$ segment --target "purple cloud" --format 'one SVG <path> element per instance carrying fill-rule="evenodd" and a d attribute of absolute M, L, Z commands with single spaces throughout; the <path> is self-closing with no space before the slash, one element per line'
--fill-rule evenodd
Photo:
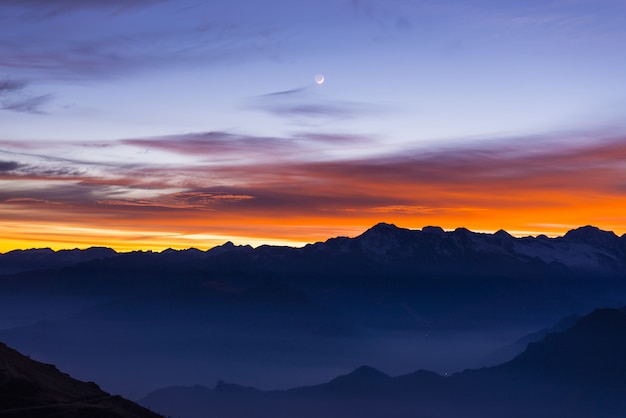
<path fill-rule="evenodd" d="M 369 157 L 324 160 L 322 154 L 302 152 L 309 142 L 350 146 L 359 137 L 314 133 L 279 139 L 237 135 L 223 132 L 212 132 L 168 137 L 124 140 L 111 143 L 106 152 L 119 145 L 131 145 L 175 154 L 200 156 L 195 164 L 165 165 L 149 160 L 138 161 L 131 166 L 114 161 L 106 164 L 46 157 L 46 163 L 25 163 L 17 159 L 0 161 L 0 174 L 4 180 L 15 181 L 12 191 L 0 193 L 1 200 L 14 204 L 28 202 L 54 202 L 71 206 L 76 210 L 113 210 L 140 215 L 141 211 L 224 210 L 245 214 L 306 213 L 331 213 L 335 216 L 349 216 L 350 211 L 428 214 L 470 205 L 496 207 L 536 205 L 559 198 L 596 193 L 618 196 L 623 194 L 623 162 L 626 157 L 626 140 L 621 136 L 576 143 L 565 136 L 521 138 L 513 144 L 510 139 L 487 141 L 438 148 L 408 148 L 385 155 L 373 155 Z M 40 183 L 52 179 L 52 186 L 44 188 L 28 186 L 33 179 Z M 241 156 L 244 150 L 255 158 L 224 159 L 231 153 Z"/>
<path fill-rule="evenodd" d="M 374 114 L 379 114 L 386 111 L 382 107 L 375 104 L 323 99 L 315 94 L 316 85 L 309 86 L 271 93 L 258 96 L 250 100 L 246 107 L 252 109 L 285 118 L 294 119 L 304 119 L 337 118 L 341 119 L 352 118 Z"/>
<path fill-rule="evenodd" d="M 277 29 L 256 23 L 242 22 L 238 14 L 227 15 L 215 22 L 205 17 L 215 9 L 212 5 L 175 2 L 170 0 L 116 0 L 108 1 L 86 0 L 26 0 L 22 1 L 0 2 L 0 14 L 3 18 L 0 34 L 0 68 L 12 73 L 18 73 L 32 79 L 57 80 L 100 80 L 140 71 L 196 65 L 214 65 L 226 62 L 246 60 L 258 56 L 266 56 L 270 48 L 278 42 L 272 34 Z M 72 12 L 82 12 L 80 19 L 75 19 Z M 141 19 L 131 14 L 141 11 Z"/>
<path fill-rule="evenodd" d="M 41 114 L 46 113 L 40 108 L 48 102 L 54 97 L 50 93 L 45 95 L 35 96 L 30 97 L 14 98 L 16 99 L 2 101 L 2 109 L 20 112 L 35 114 Z"/>
<path fill-rule="evenodd" d="M 179 154 L 202 157 L 214 161 L 225 161 L 229 156 L 238 160 L 245 156 L 256 155 L 269 152 L 283 152 L 288 149 L 293 149 L 296 144 L 285 139 L 279 138 L 250 136 L 233 134 L 224 132 L 207 132 L 152 138 L 130 139 L 120 141 L 124 144 L 147 149 L 152 149 Z"/>
<path fill-rule="evenodd" d="M 23 166 L 19 163 L 14 161 L 0 161 L 0 173 L 5 173 L 14 171 Z"/>
<path fill-rule="evenodd" d="M 28 113 L 39 114 L 44 113 L 40 108 L 50 100 L 54 97 L 50 94 L 34 96 L 25 91 L 28 84 L 26 80 L 6 78 L 0 81 L 0 109 Z"/>
<path fill-rule="evenodd" d="M 117 13 L 136 8 L 152 6 L 153 5 L 166 2 L 171 0 L 109 0 L 105 1 L 95 0 L 15 0 L 5 2 L 6 5 L 30 12 L 35 15 L 50 15 L 75 12 L 80 10 L 97 9 L 111 10 Z"/>
<path fill-rule="evenodd" d="M 0 80 L 0 95 L 17 91 L 19 91 L 25 88 L 27 83 L 23 80 L 4 78 L 6 79 Z"/>

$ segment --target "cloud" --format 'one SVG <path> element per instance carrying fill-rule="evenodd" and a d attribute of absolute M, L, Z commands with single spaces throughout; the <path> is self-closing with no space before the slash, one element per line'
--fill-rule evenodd
<path fill-rule="evenodd" d="M 259 110 L 264 110 L 275 115 L 283 117 L 295 117 L 326 118 L 351 118 L 364 115 L 368 113 L 374 113 L 375 111 L 362 104 L 343 102 L 328 102 L 330 103 L 311 104 L 276 104 L 265 107 L 260 107 Z"/>
<path fill-rule="evenodd" d="M 430 150 L 415 148 L 383 156 L 374 156 L 366 158 L 322 161 L 295 161 L 277 165 L 273 160 L 220 168 L 220 175 L 231 180 L 235 187 L 229 192 L 254 196 L 254 200 L 241 203 L 241 208 L 288 214 L 291 210 L 307 213 L 345 210 L 382 213 L 386 207 L 388 213 L 403 214 L 432 214 L 433 209 L 451 211 L 456 210 L 537 207 L 560 207 L 569 205 L 580 197 L 593 195 L 614 196 L 621 195 L 626 168 L 622 163 L 626 155 L 626 139 L 618 137 L 568 145 L 566 138 L 551 144 L 540 138 L 525 138 L 512 147 L 509 141 L 488 141 L 476 144 Z M 196 168 L 197 178 L 203 178 L 203 168 Z"/>
<path fill-rule="evenodd" d="M 265 94 L 252 98 L 245 107 L 251 109 L 274 115 L 282 118 L 295 119 L 343 119 L 378 114 L 388 111 L 381 106 L 370 103 L 343 101 L 324 98 L 316 93 L 320 86 L 313 85 L 309 86 Z"/>
<path fill-rule="evenodd" d="M 44 181 L 48 180 L 70 180 L 83 179 L 86 173 L 83 170 L 72 167 L 60 167 L 56 168 L 24 164 L 20 164 L 13 162 L 0 162 L 0 179 L 17 180 L 40 180 Z"/>
<path fill-rule="evenodd" d="M 504 228 L 520 231 L 538 223 L 570 225 L 595 223 L 608 229 L 618 229 L 610 219 L 622 219 L 626 198 L 623 185 L 626 174 L 626 135 L 578 135 L 562 134 L 465 142 L 437 147 L 415 144 L 385 155 L 375 154 L 358 158 L 307 151 L 323 145 L 335 150 L 350 149 L 360 137 L 327 133 L 301 133 L 288 138 L 266 138 L 222 132 L 211 132 L 176 136 L 113 141 L 104 150 L 110 153 L 128 146 L 146 148 L 164 153 L 159 159 L 141 154 L 132 164 L 112 161 L 105 163 L 40 154 L 14 154 L 0 162 L 0 210 L 5 220 L 18 222 L 25 217 L 53 223 L 55 219 L 69 219 L 106 229 L 116 224 L 151 231 L 157 226 L 173 231 L 198 231 L 203 229 L 266 231 L 277 225 L 369 225 L 382 220 L 417 226 L 437 224 L 447 227 L 463 226 L 476 229 Z M 91 148 L 88 157 L 92 158 L 99 148 Z M 66 153 L 68 144 L 56 151 Z"/>
<path fill-rule="evenodd" d="M 4 78 L 6 79 L 0 80 L 0 95 L 17 91 L 24 89 L 27 83 L 23 80 Z"/>
<path fill-rule="evenodd" d="M 294 139 L 303 140 L 317 143 L 328 144 L 343 145 L 356 144 L 361 145 L 371 143 L 373 138 L 361 135 L 338 133 L 306 132 L 294 135 Z"/>
<path fill-rule="evenodd" d="M 249 199 L 255 198 L 249 195 L 224 193 L 215 193 L 198 190 L 189 190 L 189 191 L 167 194 L 162 195 L 154 199 L 132 199 L 132 198 L 116 200 L 112 199 L 96 201 L 96 203 L 105 205 L 147 207 L 174 209 L 186 209 L 215 210 L 217 206 L 230 203 L 234 203 Z"/>
<path fill-rule="evenodd" d="M 240 155 L 249 153 L 264 152 L 271 150 L 277 151 L 292 146 L 287 140 L 279 138 L 240 135 L 231 133 L 214 131 L 216 132 L 206 132 L 151 138 L 130 139 L 122 140 L 122 143 L 142 148 L 163 150 L 163 151 L 189 155 L 222 155 L 227 154 Z"/>
<path fill-rule="evenodd" d="M 10 100 L 2 101 L 2 109 L 7 110 L 26 113 L 37 114 L 41 114 L 45 113 L 41 108 L 52 99 L 54 95 L 48 94 L 44 95 L 18 98 Z"/>
<path fill-rule="evenodd" d="M 274 35 L 278 28 L 256 21 L 244 21 L 246 17 L 228 8 L 205 3 L 149 0 L 112 1 L 80 0 L 27 0 L 0 3 L 0 14 L 2 18 L 0 69 L 38 80 L 101 80 L 157 69 L 203 65 L 219 65 L 267 56 L 279 42 Z M 224 15 L 214 21 L 207 17 L 215 14 L 216 7 L 225 11 Z M 73 16 L 74 12 L 81 12 L 80 18 Z"/>
<path fill-rule="evenodd" d="M 269 98 L 279 96 L 279 97 L 284 96 L 290 96 L 305 92 L 315 87 L 309 86 L 305 86 L 307 87 L 303 87 L 286 90 L 269 93 L 258 96 L 259 97 L 264 97 Z"/>
<path fill-rule="evenodd" d="M 15 171 L 15 170 L 19 169 L 22 165 L 17 162 L 13 161 L 0 161 L 0 173 Z"/>
<path fill-rule="evenodd" d="M 226 132 L 213 131 L 149 138 L 141 138 L 120 140 L 121 144 L 134 146 L 146 150 L 155 150 L 164 152 L 196 157 L 199 161 L 208 162 L 219 165 L 236 165 L 252 161 L 266 160 L 269 155 L 272 161 L 308 158 L 316 154 L 315 150 L 324 149 L 330 146 L 337 146 L 349 144 L 366 144 L 372 142 L 372 138 L 360 135 L 339 134 L 322 132 L 314 133 L 307 132 L 297 133 L 289 137 L 270 137 L 238 134 Z"/>
<path fill-rule="evenodd" d="M 10 1 L 4 2 L 5 6 L 9 6 L 24 10 L 36 15 L 51 15 L 76 12 L 81 10 L 98 9 L 110 10 L 119 13 L 137 8 L 146 7 L 169 1 L 170 0 L 109 0 L 105 1 L 95 0 L 16 0 Z"/>
<path fill-rule="evenodd" d="M 364 17 L 368 20 L 385 29 L 399 31 L 406 31 L 412 29 L 412 23 L 407 17 L 417 9 L 419 10 L 429 6 L 426 4 L 421 4 L 397 2 L 392 1 L 384 2 L 379 2 L 368 0 L 349 0 L 350 5 L 355 16 L 360 17 Z"/>
<path fill-rule="evenodd" d="M 380 184 L 411 185 L 426 184 L 439 187 L 444 186 L 457 189 L 468 188 L 489 188 L 506 189 L 512 186 L 529 189 L 582 189 L 586 187 L 596 190 L 608 187 L 618 179 L 615 175 L 626 170 L 621 161 L 626 157 L 626 138 L 618 137 L 579 143 L 568 143 L 565 138 L 547 145 L 544 138 L 520 138 L 513 141 L 518 143 L 511 146 L 511 140 L 489 141 L 453 147 L 443 147 L 437 150 L 426 150 L 417 147 L 389 155 L 339 162 L 312 162 L 303 168 L 311 173 L 315 172 L 330 178 L 342 178 L 358 180 L 368 184 Z"/>
<path fill-rule="evenodd" d="M 23 180 L 14 179 L 23 183 L 21 188 L 14 187 L 10 190 L 4 190 L 0 191 L 0 201 L 6 204 L 34 206 L 39 207 L 43 210 L 46 208 L 41 204 L 53 203 L 60 205 L 68 205 L 68 207 L 79 206 L 83 210 L 92 206 L 94 196 L 98 196 L 98 190 L 94 187 L 82 186 L 78 184 L 71 182 L 63 184 L 48 184 L 46 188 L 31 182 L 23 182 Z"/>
<path fill-rule="evenodd" d="M 25 91 L 28 84 L 26 80 L 6 78 L 0 81 L 0 109 L 26 113 L 39 114 L 44 113 L 41 108 L 46 103 L 54 97 L 50 94 L 35 96 Z"/>
<path fill-rule="evenodd" d="M 58 176 L 79 176 L 100 169 L 112 169 L 116 171 L 133 168 L 131 164 L 114 161 L 110 163 L 94 161 L 84 158 L 69 158 L 71 154 L 89 156 L 84 154 L 76 153 L 76 148 L 80 149 L 83 145 L 79 143 L 71 143 L 48 141 L 0 141 L 0 144 L 6 149 L 0 149 L 0 153 L 15 159 L 19 160 L 19 168 L 15 173 L 23 176 L 38 177 L 44 178 L 49 175 Z"/>
<path fill-rule="evenodd" d="M 226 132 L 203 132 L 161 137 L 128 139 L 106 143 L 106 153 L 125 152 L 119 147 L 128 146 L 165 153 L 158 161 L 148 155 L 123 162 L 110 159 L 98 162 L 92 159 L 99 148 L 90 150 L 83 159 L 54 155 L 54 145 L 47 141 L 48 153 L 7 153 L 20 161 L 6 161 L 0 164 L 2 171 L 19 171 L 22 175 L 82 178 L 89 179 L 110 176 L 117 185 L 120 178 L 150 179 L 158 184 L 166 184 L 179 173 L 197 180 L 198 187 L 207 177 L 229 179 L 232 185 L 255 184 L 260 180 L 272 185 L 301 187 L 293 179 L 350 187 L 362 183 L 365 187 L 427 185 L 435 187 L 468 188 L 516 186 L 530 188 L 593 188 L 597 190 L 619 181 L 619 173 L 626 170 L 622 163 L 626 158 L 626 138 L 620 135 L 589 140 L 573 139 L 560 135 L 486 140 L 437 147 L 414 145 L 384 155 L 374 154 L 357 158 L 342 157 L 341 149 L 351 149 L 356 144 L 375 144 L 372 138 L 355 135 L 314 132 L 304 132 L 281 138 L 237 134 Z M 68 147 L 83 148 L 83 144 L 63 143 L 57 145 L 60 153 L 72 155 Z M 169 154 L 189 158 L 185 162 L 162 164 Z M 326 149 L 336 150 L 329 160 Z M 592 175 L 600 176 L 602 181 L 596 182 Z M 233 193 L 255 195 L 249 191 Z M 93 176 L 94 170 L 101 174 Z"/>

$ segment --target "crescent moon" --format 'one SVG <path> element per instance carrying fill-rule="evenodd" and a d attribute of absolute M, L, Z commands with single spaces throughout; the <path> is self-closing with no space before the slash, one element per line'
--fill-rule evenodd
<path fill-rule="evenodd" d="M 320 85 L 324 83 L 325 79 L 325 78 L 322 74 L 318 74 L 315 76 L 315 80 L 316 84 Z"/>

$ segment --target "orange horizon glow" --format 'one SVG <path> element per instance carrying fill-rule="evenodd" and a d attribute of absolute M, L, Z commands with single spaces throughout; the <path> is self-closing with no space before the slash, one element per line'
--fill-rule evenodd
<path fill-rule="evenodd" d="M 233 228 L 233 233 L 223 232 L 215 234 L 208 233 L 178 233 L 165 231 L 107 230 L 103 231 L 93 228 L 81 228 L 56 224 L 32 225 L 32 231 L 23 230 L 16 234 L 11 232 L 12 226 L 0 225 L 0 232 L 3 238 L 0 247 L 0 254 L 12 251 L 39 248 L 50 248 L 56 251 L 68 249 L 83 249 L 91 247 L 109 247 L 119 252 L 136 251 L 154 251 L 158 252 L 168 249 L 182 250 L 192 248 L 207 250 L 229 241 L 237 245 L 250 245 L 254 247 L 265 245 L 300 247 L 340 236 L 356 237 L 379 222 L 393 223 L 400 228 L 419 230 L 427 226 L 440 226 L 446 231 L 452 231 L 458 228 L 466 228 L 477 233 L 494 233 L 501 229 L 516 237 L 544 235 L 551 237 L 564 236 L 569 230 L 588 225 L 592 225 L 604 230 L 611 231 L 620 236 L 626 232 L 607 224 L 583 222 L 577 223 L 566 223 L 569 218 L 558 217 L 559 223 L 524 223 L 507 228 L 503 228 L 486 221 L 482 222 L 478 221 L 472 225 L 462 224 L 462 220 L 449 220 L 435 221 L 418 225 L 411 223 L 407 217 L 387 217 L 361 224 L 348 224 L 334 225 L 330 223 L 318 226 L 291 224 L 251 225 L 246 231 L 248 235 L 242 234 L 241 228 Z M 282 235 L 271 235 L 278 230 Z M 229 228 L 219 227 L 222 231 Z"/>
<path fill-rule="evenodd" d="M 84 169 L 41 170 L 27 163 L 10 162 L 0 176 L 3 187 L 0 193 L 0 252 L 32 248 L 66 249 L 105 246 L 120 251 L 198 248 L 205 250 L 232 240 L 236 244 L 301 246 L 339 236 L 357 236 L 379 222 L 393 223 L 402 228 L 420 229 L 426 226 L 439 226 L 448 231 L 461 227 L 477 232 L 493 232 L 502 229 L 515 236 L 540 235 L 559 236 L 574 228 L 591 225 L 623 235 L 626 230 L 626 141 L 620 137 L 576 144 L 527 142 L 513 146 L 502 141 L 430 150 L 410 149 L 392 155 L 345 159 L 284 158 L 272 159 L 273 148 L 261 158 L 221 162 L 219 152 L 205 139 L 185 138 L 137 140 L 138 145 L 176 153 L 201 155 L 200 162 L 186 166 L 164 166 L 144 164 L 138 168 L 108 167 L 95 174 Z M 238 145 L 229 138 L 227 153 L 232 156 Z M 251 140 L 245 139 L 245 153 L 263 152 L 250 149 Z"/>
<path fill-rule="evenodd" d="M 534 236 L 542 234 L 552 237 L 564 235 L 567 231 L 582 226 L 591 225 L 622 235 L 626 232 L 623 210 L 626 206 L 626 197 L 619 199 L 614 196 L 586 196 L 577 198 L 551 193 L 552 206 L 499 208 L 498 201 L 478 207 L 454 207 L 434 209 L 418 207 L 398 206 L 362 212 L 346 209 L 335 217 L 282 217 L 246 218 L 224 214 L 218 220 L 206 219 L 202 213 L 181 211 L 184 218 L 114 219 L 82 217 L 74 222 L 53 221 L 54 217 L 46 221 L 24 223 L 18 228 L 11 222 L 0 222 L 1 245 L 0 252 L 4 253 L 15 249 L 48 248 L 55 250 L 104 246 L 120 252 L 139 250 L 161 251 L 169 248 L 176 249 L 196 248 L 206 250 L 229 241 L 239 245 L 285 245 L 298 247 L 340 236 L 356 237 L 379 222 L 392 223 L 401 228 L 420 229 L 426 226 L 439 226 L 448 231 L 463 227 L 476 232 L 494 233 L 501 228 L 514 236 Z M 519 201 L 536 199 L 541 193 L 529 191 L 525 196 L 518 196 Z M 486 198 L 478 196 L 463 196 L 463 200 Z M 569 205 L 557 203 L 569 197 Z M 598 214 L 598 207 L 602 207 L 602 214 Z"/>

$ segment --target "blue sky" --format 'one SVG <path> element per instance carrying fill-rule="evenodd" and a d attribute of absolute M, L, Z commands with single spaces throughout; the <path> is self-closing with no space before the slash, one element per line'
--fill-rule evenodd
<path fill-rule="evenodd" d="M 5 175 L 0 183 L 5 194 L 4 216 L 16 216 L 16 198 L 66 204 L 39 193 L 53 185 L 72 194 L 87 177 L 108 185 L 91 190 L 92 201 L 151 198 L 210 187 L 251 186 L 251 182 L 240 174 L 206 173 L 206 184 L 189 183 L 197 167 L 251 166 L 272 160 L 274 165 L 364 160 L 390 155 L 457 152 L 467 147 L 487 153 L 491 143 L 497 144 L 498 156 L 510 145 L 513 153 L 560 149 L 623 137 L 626 94 L 626 2 L 611 0 L 501 1 L 324 0 L 278 1 L 40 0 L 0 1 L 0 155 Z M 155 172 L 160 166 L 184 173 L 177 184 L 128 184 L 131 170 L 152 171 L 154 177 L 173 175 Z M 154 144 L 185 142 L 193 136 L 202 154 Z M 220 152 L 213 152 L 201 138 L 219 138 Z M 332 223 L 339 233 L 364 226 Z M 510 228 L 536 233 L 537 226 L 517 224 Z M 315 74 L 324 74 L 325 82 L 319 86 L 314 80 Z M 126 184 L 114 179 L 126 169 Z M 421 226 L 426 220 L 412 219 L 409 226 Z M 259 234 L 237 232 L 248 239 Z M 24 175 L 37 171 L 36 179 Z M 237 190 L 222 193 L 240 196 Z"/>
<path fill-rule="evenodd" d="M 339 1 L 202 2 L 198 1 L 27 1 L 3 2 L 0 69 L 3 79 L 25 83 L 22 89 L 3 91 L 3 127 L 5 139 L 112 139 L 206 131 L 225 131 L 258 135 L 286 135 L 298 130 L 383 135 L 388 142 L 457 138 L 587 128 L 591 125 L 618 123 L 625 100 L 626 53 L 624 53 L 626 5 L 618 1 Z M 297 89 L 291 96 L 276 101 L 263 95 Z M 326 75 L 326 83 L 315 90 L 313 78 L 317 72 Z"/>

